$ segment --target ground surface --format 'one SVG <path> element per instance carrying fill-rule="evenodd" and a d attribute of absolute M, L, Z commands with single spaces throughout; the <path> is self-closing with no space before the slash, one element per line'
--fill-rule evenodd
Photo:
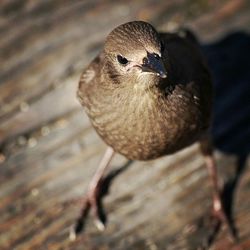
<path fill-rule="evenodd" d="M 117 25 L 130 20 L 140 19 L 148 21 L 163 30 L 172 29 L 179 25 L 189 26 L 196 32 L 201 40 L 206 43 L 219 39 L 228 33 L 241 30 L 249 32 L 250 22 L 250 6 L 248 0 L 220 1 L 192 1 L 188 0 L 166 1 L 81 1 L 59 0 L 52 1 L 4 0 L 0 2 L 0 61 L 1 65 L 0 84 L 0 250 L 15 249 L 19 250 L 38 249 L 125 249 L 196 249 L 208 235 L 208 229 L 201 222 L 208 217 L 211 205 L 210 186 L 203 160 L 196 145 L 175 155 L 148 162 L 134 162 L 120 175 L 114 180 L 104 201 L 104 205 L 108 215 L 108 223 L 105 232 L 98 232 L 90 216 L 85 231 L 74 243 L 68 241 L 68 232 L 80 209 L 80 198 L 85 193 L 89 182 L 105 149 L 105 145 L 95 133 L 75 97 L 80 72 L 99 51 L 106 35 Z M 214 136 L 218 144 L 216 157 L 224 182 L 230 181 L 227 196 L 232 207 L 232 216 L 239 233 L 241 249 L 250 249 L 250 164 L 247 156 L 249 148 L 249 126 L 245 126 L 233 133 L 229 128 L 227 120 L 223 118 L 224 126 L 220 127 L 219 121 L 227 109 L 235 124 L 245 125 L 249 118 L 250 111 L 244 103 L 244 116 L 227 104 L 229 99 L 238 104 L 244 99 L 249 88 L 249 81 L 243 81 L 248 86 L 245 92 L 237 92 L 238 82 L 232 77 L 227 81 L 234 80 L 231 95 L 222 95 L 226 91 L 218 92 L 218 96 L 223 96 L 214 103 L 222 108 L 223 112 L 215 107 L 216 114 Z M 225 230 L 220 230 L 210 249 L 221 250 L 236 249 L 228 241 Z M 204 47 L 212 66 L 218 62 L 213 52 L 226 46 L 219 47 Z M 117 169 L 126 163 L 126 159 L 117 155 L 112 164 Z M 239 143 L 230 148 L 230 142 L 233 138 Z M 239 74 L 243 74 L 243 64 L 237 63 L 240 69 Z M 220 91 L 219 79 L 216 88 Z"/>

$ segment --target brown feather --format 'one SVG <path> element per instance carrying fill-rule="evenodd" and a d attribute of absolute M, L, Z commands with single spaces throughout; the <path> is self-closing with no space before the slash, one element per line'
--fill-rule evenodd
<path fill-rule="evenodd" d="M 104 51 L 100 53 L 84 71 L 79 82 L 78 96 L 81 103 L 84 107 L 94 127 L 103 140 L 115 150 L 130 159 L 145 160 L 156 158 L 164 155 L 173 153 L 200 139 L 207 131 L 210 125 L 212 98 L 212 87 L 211 78 L 205 62 L 199 50 L 197 42 L 193 39 L 182 37 L 177 34 L 157 33 L 151 25 L 143 22 L 132 22 L 121 26 L 112 31 L 105 42 Z M 135 73 L 126 73 L 116 61 L 117 53 L 123 53 L 133 60 L 139 61 L 143 58 L 145 50 L 152 52 L 159 51 L 161 42 L 165 48 L 161 56 L 168 74 L 167 78 L 162 79 L 154 75 L 145 75 L 139 76 Z"/>

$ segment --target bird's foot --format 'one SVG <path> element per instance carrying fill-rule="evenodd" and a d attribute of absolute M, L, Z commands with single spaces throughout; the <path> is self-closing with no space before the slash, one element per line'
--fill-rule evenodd
<path fill-rule="evenodd" d="M 80 215 L 77 219 L 75 224 L 71 229 L 69 237 L 73 242 L 76 238 L 77 234 L 79 234 L 84 228 L 85 223 L 90 210 L 92 211 L 95 218 L 94 222 L 95 222 L 96 227 L 101 231 L 105 230 L 105 226 L 106 218 L 102 208 L 100 191 L 102 180 L 100 180 L 96 185 L 92 186 L 90 184 L 90 187 L 86 196 L 84 199 Z"/>
<path fill-rule="evenodd" d="M 225 211 L 223 205 L 220 195 L 216 194 L 213 198 L 213 204 L 212 217 L 218 221 L 223 226 L 225 226 L 228 231 L 228 235 L 230 240 L 232 243 L 236 243 L 238 241 L 235 229 L 229 219 L 228 216 Z"/>
<path fill-rule="evenodd" d="M 210 247 L 215 241 L 217 235 L 223 226 L 226 230 L 226 236 L 228 237 L 223 238 L 223 242 L 229 242 L 227 243 L 234 247 L 238 246 L 238 240 L 237 235 L 235 229 L 232 224 L 228 218 L 227 214 L 224 209 L 222 201 L 219 195 L 215 194 L 213 198 L 213 206 L 210 212 L 204 216 L 200 217 L 194 225 L 189 226 L 191 229 L 191 236 L 192 234 L 191 240 L 195 239 L 195 240 L 199 239 L 199 242 L 197 243 L 198 249 L 210 249 Z M 243 250 L 240 248 L 234 248 L 238 250 L 238 249 Z"/>

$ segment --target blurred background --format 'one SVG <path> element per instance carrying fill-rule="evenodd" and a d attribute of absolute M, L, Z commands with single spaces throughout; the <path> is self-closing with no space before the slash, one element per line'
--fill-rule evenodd
<path fill-rule="evenodd" d="M 91 215 L 88 221 L 84 233 L 74 242 L 68 241 L 68 232 L 78 214 L 81 207 L 81 199 L 105 149 L 105 145 L 96 134 L 76 98 L 76 91 L 81 72 L 97 54 L 101 49 L 105 38 L 112 29 L 122 23 L 134 20 L 148 21 L 158 29 L 164 31 L 172 31 L 181 26 L 189 27 L 198 37 L 202 44 L 201 48 L 207 58 L 214 80 L 216 95 L 214 106 L 214 119 L 212 132 L 216 146 L 216 156 L 221 177 L 226 186 L 224 193 L 227 210 L 238 232 L 242 249 L 250 249 L 250 173 L 249 169 L 250 129 L 250 37 L 250 2 L 246 0 L 185 0 L 159 1 L 147 0 L 127 1 L 13 0 L 1 0 L 0 5 L 0 215 L 0 249 L 148 249 L 196 249 L 210 233 L 203 219 L 209 216 L 211 205 L 211 187 L 203 160 L 196 145 L 171 156 L 148 162 L 135 162 L 114 180 L 104 201 L 104 206 L 108 216 L 107 229 L 101 233 L 95 228 Z M 213 241 L 211 249 L 235 249 L 227 239 L 225 230 L 220 230 Z M 128 162 L 121 156 L 116 156 L 111 165 L 116 169 Z"/>

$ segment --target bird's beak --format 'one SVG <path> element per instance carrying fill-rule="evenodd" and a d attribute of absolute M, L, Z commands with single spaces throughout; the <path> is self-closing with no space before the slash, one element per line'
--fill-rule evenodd
<path fill-rule="evenodd" d="M 142 72 L 151 72 L 162 78 L 166 78 L 167 77 L 167 73 L 164 66 L 162 59 L 160 57 L 156 57 L 154 54 L 148 53 L 146 58 L 145 58 L 144 62 L 141 66 Z"/>

